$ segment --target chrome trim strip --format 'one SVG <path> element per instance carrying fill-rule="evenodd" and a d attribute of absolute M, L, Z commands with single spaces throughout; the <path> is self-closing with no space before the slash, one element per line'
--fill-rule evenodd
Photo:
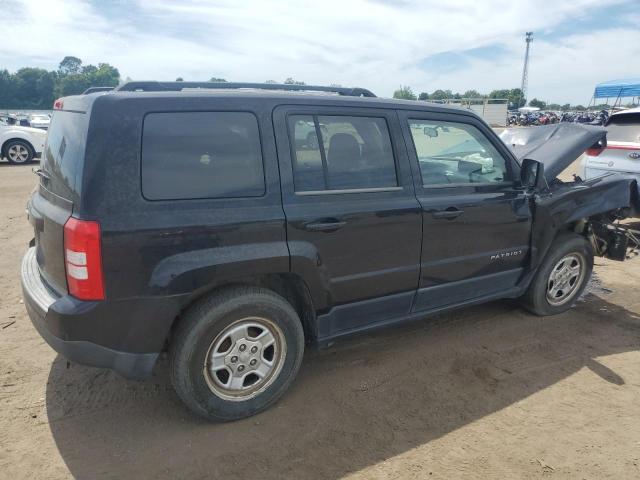
<path fill-rule="evenodd" d="M 36 256 L 36 248 L 31 246 L 23 258 L 21 269 L 21 276 L 24 289 L 29 292 L 29 294 L 33 300 L 42 311 L 46 313 L 51 305 L 56 301 L 56 298 L 45 285 L 41 277 L 37 263 Z"/>
<path fill-rule="evenodd" d="M 387 192 L 400 191 L 404 188 L 399 186 L 397 187 L 380 187 L 374 188 L 352 189 L 330 190 L 308 191 L 295 192 L 296 195 L 304 196 L 315 195 L 326 195 L 343 194 L 364 193 Z"/>

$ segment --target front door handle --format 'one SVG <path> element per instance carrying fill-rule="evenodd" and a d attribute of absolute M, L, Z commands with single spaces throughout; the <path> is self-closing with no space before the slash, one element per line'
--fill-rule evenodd
<path fill-rule="evenodd" d="M 446 219 L 451 220 L 456 218 L 464 212 L 454 207 L 450 207 L 444 210 L 433 212 L 432 215 L 434 219 Z"/>
<path fill-rule="evenodd" d="M 336 231 L 346 225 L 346 221 L 342 221 L 338 219 L 334 218 L 328 218 L 324 219 L 320 219 L 309 222 L 304 224 L 305 230 L 315 232 L 321 231 L 328 232 Z"/>

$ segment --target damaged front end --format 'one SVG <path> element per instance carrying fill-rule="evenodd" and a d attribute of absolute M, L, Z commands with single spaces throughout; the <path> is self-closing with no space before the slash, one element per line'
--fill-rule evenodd
<path fill-rule="evenodd" d="M 637 177 L 612 173 L 585 181 L 576 176 L 570 181 L 562 181 L 557 177 L 588 148 L 606 146 L 606 128 L 575 124 L 559 124 L 555 125 L 507 129 L 499 136 L 509 146 L 521 163 L 523 186 L 532 189 L 534 197 L 534 218 L 532 234 L 532 267 L 537 267 L 546 254 L 553 240 L 560 231 L 570 229 L 589 238 L 596 255 L 618 260 L 623 260 L 637 255 L 640 250 L 640 231 L 629 219 L 640 218 L 640 188 Z"/>

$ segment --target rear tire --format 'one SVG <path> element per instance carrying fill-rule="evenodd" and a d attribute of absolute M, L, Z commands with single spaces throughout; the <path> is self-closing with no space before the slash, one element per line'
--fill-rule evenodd
<path fill-rule="evenodd" d="M 170 374 L 172 383 L 178 395 L 191 410 L 202 417 L 215 421 L 231 421 L 247 417 L 263 411 L 275 403 L 284 393 L 293 381 L 300 367 L 304 350 L 304 336 L 301 322 L 295 310 L 285 299 L 266 289 L 254 287 L 238 287 L 204 298 L 189 309 L 180 321 L 170 345 Z"/>
<path fill-rule="evenodd" d="M 522 298 L 523 305 L 530 311 L 540 316 L 556 315 L 568 311 L 582 293 L 592 274 L 594 254 L 592 246 L 585 237 L 572 233 L 566 233 L 556 238 L 550 247 L 548 253 L 539 268 L 527 291 Z"/>
<path fill-rule="evenodd" d="M 5 145 L 4 152 L 5 155 L 10 164 L 25 164 L 31 162 L 35 156 L 35 152 L 32 146 L 29 142 L 22 140 L 11 140 Z"/>

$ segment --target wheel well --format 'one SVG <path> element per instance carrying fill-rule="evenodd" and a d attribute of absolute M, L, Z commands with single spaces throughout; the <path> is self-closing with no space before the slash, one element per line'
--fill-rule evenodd
<path fill-rule="evenodd" d="M 19 138 L 15 137 L 17 138 L 12 138 L 8 139 L 3 143 L 1 149 L 0 147 L 0 152 L 3 158 L 4 157 L 6 156 L 6 148 L 9 143 L 13 141 L 20 141 L 26 143 L 31 149 L 33 153 L 35 153 L 35 149 L 31 143 L 27 140 L 23 138 Z"/>
<path fill-rule="evenodd" d="M 196 302 L 205 296 L 214 294 L 224 289 L 242 286 L 248 286 L 261 287 L 273 291 L 288 301 L 297 312 L 302 324 L 306 341 L 310 342 L 316 335 L 315 322 L 316 314 L 312 299 L 307 285 L 299 276 L 289 273 L 279 273 L 244 277 L 231 281 L 207 286 L 198 290 L 191 296 L 179 315 L 174 319 L 168 341 L 176 327 L 183 312 Z"/>

